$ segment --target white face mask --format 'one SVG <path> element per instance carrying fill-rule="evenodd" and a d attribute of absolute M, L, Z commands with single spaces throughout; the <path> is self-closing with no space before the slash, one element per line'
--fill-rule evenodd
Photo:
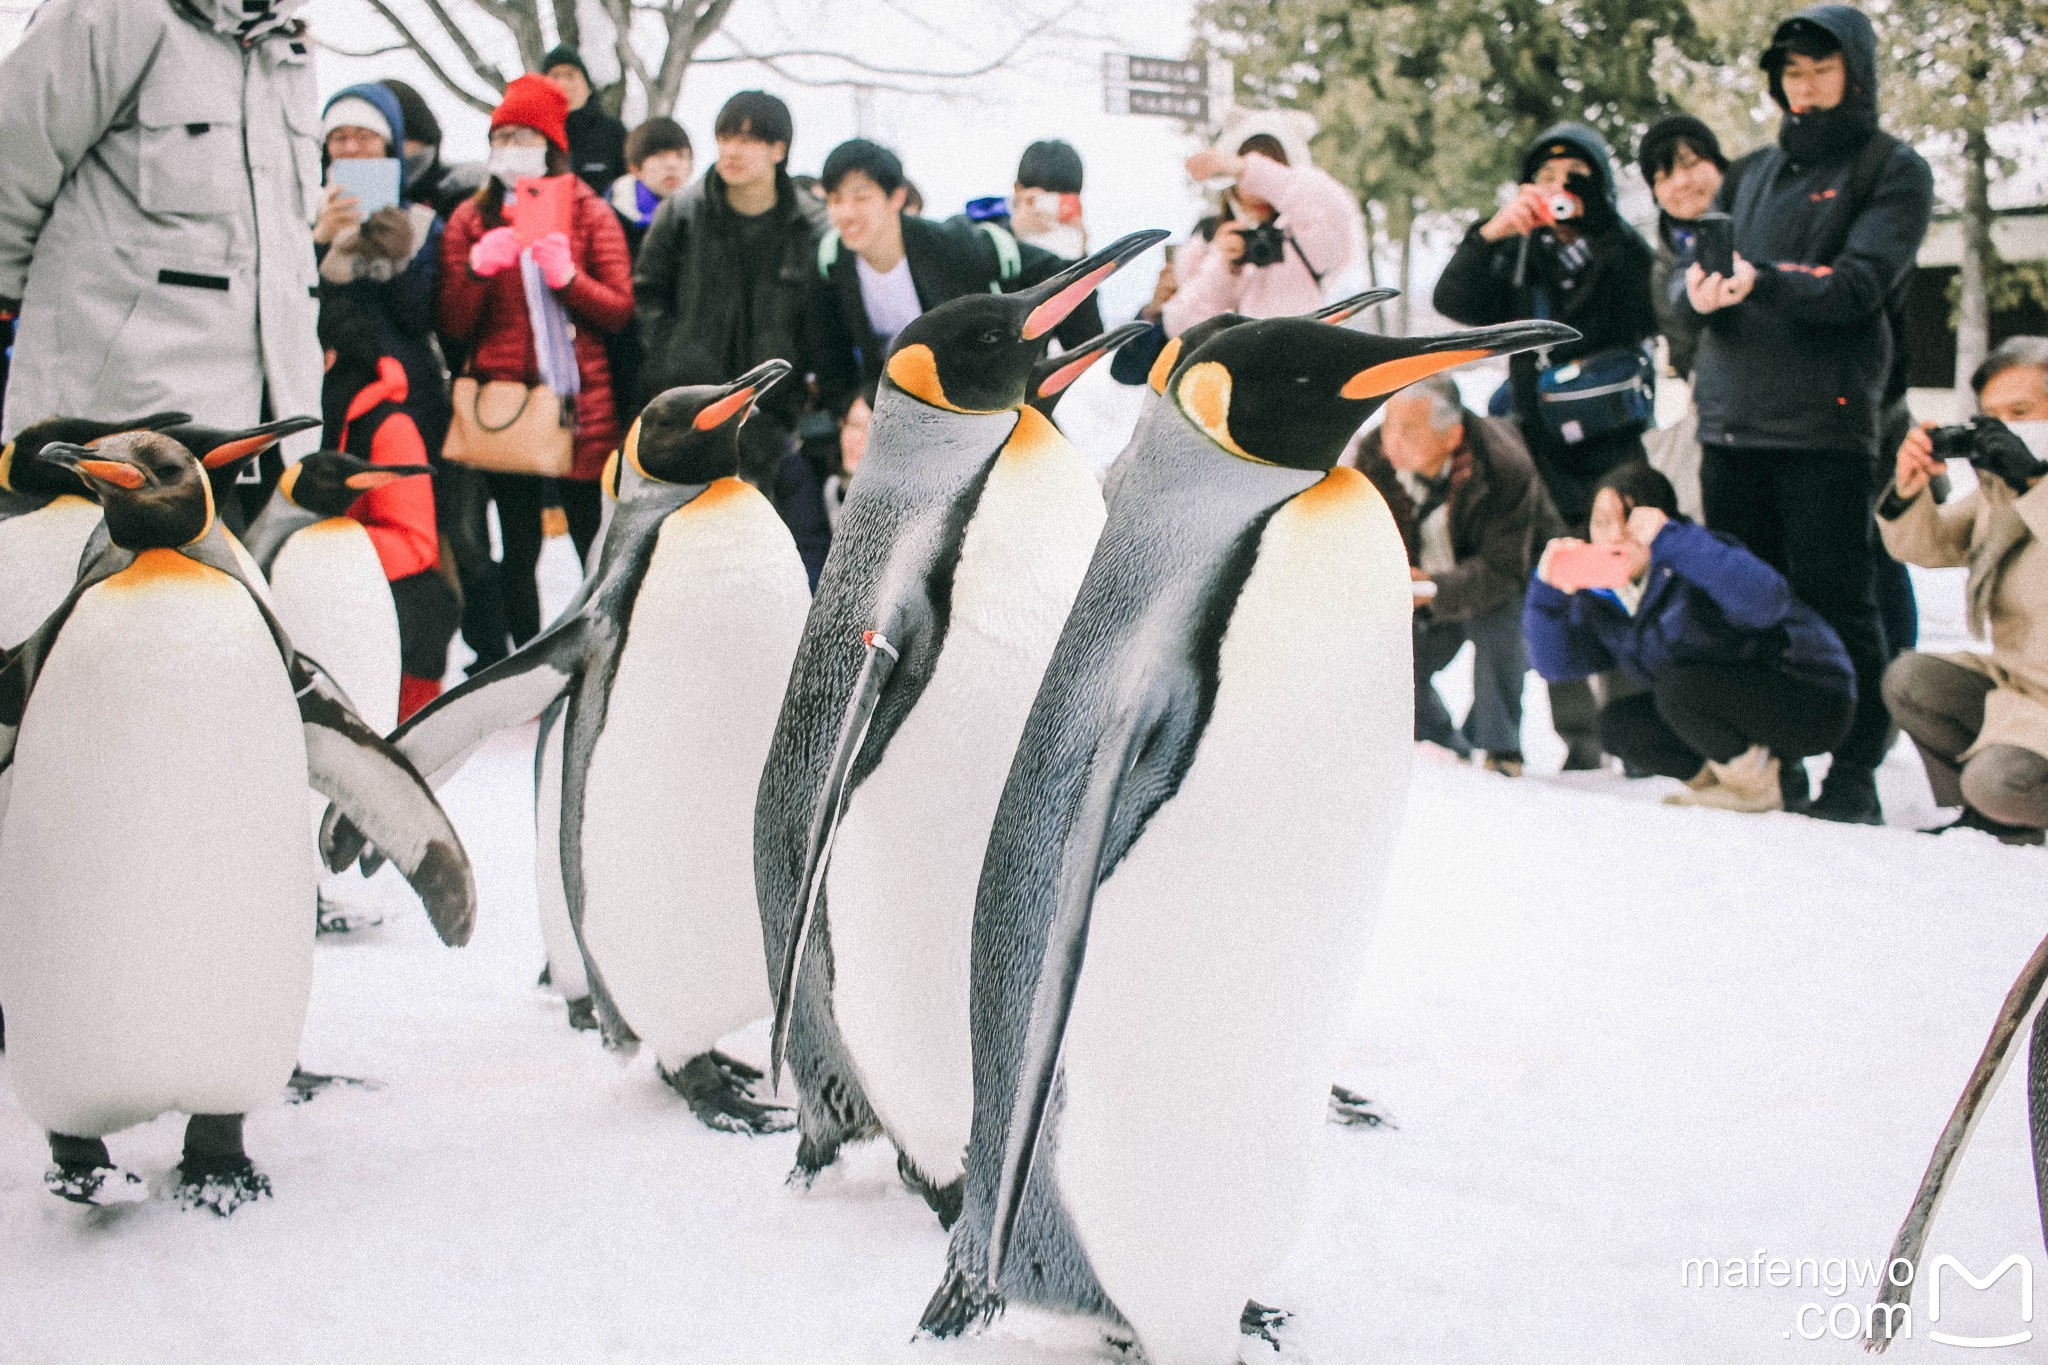
<path fill-rule="evenodd" d="M 2005 423 L 2007 427 L 2025 443 L 2031 453 L 2038 459 L 2048 462 L 2048 420 L 2030 420 Z"/>
<path fill-rule="evenodd" d="M 501 146 L 492 148 L 487 165 L 491 174 L 504 185 L 511 186 L 520 179 L 544 177 L 547 173 L 547 147 L 542 146 Z"/>

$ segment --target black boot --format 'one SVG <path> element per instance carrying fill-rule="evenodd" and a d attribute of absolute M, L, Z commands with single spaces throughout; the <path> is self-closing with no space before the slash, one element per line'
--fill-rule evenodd
<path fill-rule="evenodd" d="M 1779 780 L 1783 810 L 1794 813 L 1808 813 L 1812 804 L 1812 797 L 1809 777 L 1803 759 L 1781 757 Z"/>
<path fill-rule="evenodd" d="M 1818 797 L 1812 803 L 1806 813 L 1815 818 L 1841 823 L 1883 825 L 1883 814 L 1872 769 L 1845 763 L 1838 759 L 1831 767 Z"/>
<path fill-rule="evenodd" d="M 1945 825 L 1925 829 L 1920 832 L 1931 834 L 1942 834 L 1957 830 L 1973 830 L 1989 833 L 2004 843 L 2019 846 L 2042 846 L 2048 832 L 2038 827 L 2010 825 L 1992 819 L 1966 804 L 1957 819 Z"/>
<path fill-rule="evenodd" d="M 270 1196 L 271 1190 L 267 1177 L 254 1169 L 243 1148 L 243 1114 L 207 1115 L 194 1114 L 188 1121 L 183 1158 L 179 1167 L 179 1199 L 185 1208 L 202 1208 L 224 1218 L 246 1203 Z"/>
<path fill-rule="evenodd" d="M 147 1198 L 147 1191 L 139 1176 L 115 1167 L 102 1139 L 77 1137 L 52 1132 L 48 1136 L 54 1166 L 45 1174 L 45 1185 L 53 1194 L 73 1202 L 98 1206 L 137 1202 Z"/>

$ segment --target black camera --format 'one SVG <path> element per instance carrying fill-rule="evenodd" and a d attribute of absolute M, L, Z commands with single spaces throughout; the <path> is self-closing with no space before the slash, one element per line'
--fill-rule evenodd
<path fill-rule="evenodd" d="M 1980 415 L 1968 424 L 1932 428 L 1928 433 L 1935 457 L 1942 460 L 1965 458 L 1980 474 L 2002 478 L 2016 493 L 2025 493 L 2035 479 L 2048 472 L 2048 464 L 2034 455 L 2024 440 L 1995 418 Z"/>
<path fill-rule="evenodd" d="M 1264 267 L 1279 263 L 1283 257 L 1286 245 L 1286 233 L 1274 223 L 1265 223 L 1244 229 L 1242 236 L 1244 249 L 1242 259 L 1243 264 L 1254 267 Z"/>
<path fill-rule="evenodd" d="M 1959 424 L 1933 428 L 1928 432 L 1935 458 L 1943 460 L 1954 459 L 1971 460 L 1978 447 L 1979 430 L 1974 424 Z"/>

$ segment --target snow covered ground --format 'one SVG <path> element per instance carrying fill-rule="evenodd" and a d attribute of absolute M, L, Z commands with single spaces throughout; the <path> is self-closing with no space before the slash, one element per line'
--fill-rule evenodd
<path fill-rule="evenodd" d="M 1855 1273 L 1877 1266 L 2010 979 L 2048 926 L 2041 895 L 2048 855 L 1991 841 L 1662 808 L 1666 782 L 1559 776 L 1533 686 L 1529 776 L 1516 781 L 1423 760 L 1340 1077 L 1391 1115 L 1394 1128 L 1325 1130 L 1322 1202 L 1262 1299 L 1292 1309 L 1285 1359 L 1317 1362 L 1850 1361 L 1859 1346 L 1827 1336 L 1870 1300 Z M 1006 1365 L 1120 1360 L 1089 1330 L 1015 1313 L 977 1342 L 912 1342 L 916 1318 L 940 1275 L 946 1239 L 873 1146 L 805 1193 L 783 1185 L 796 1140 L 709 1133 L 655 1078 L 649 1057 L 619 1063 L 533 983 L 542 961 L 530 880 L 530 728 L 500 736 L 449 786 L 445 797 L 477 861 L 483 903 L 474 943 L 448 951 L 388 871 L 364 891 L 388 910 L 384 926 L 322 943 L 303 1065 L 379 1083 L 252 1115 L 248 1141 L 276 1196 L 222 1221 L 159 1201 L 101 1212 L 65 1205 L 41 1190 L 45 1146 L 0 1079 L 0 1362 L 887 1361 Z M 1931 1241 L 1980 1277 L 2013 1252 L 2044 1259 L 2016 1070 L 1981 1126 Z M 2023 1331 L 2013 1275 L 1979 1293 L 1948 1273 L 1938 1329 L 1976 1336 Z M 170 1117 L 111 1139 L 116 1158 L 161 1184 L 177 1163 L 182 1120 Z M 1799 1286 L 1684 1287 L 1685 1259 L 1742 1260 L 1758 1280 L 1803 1257 Z M 2043 1342 L 1972 1355 L 1929 1341 L 1923 1284 L 1914 1334 L 1891 1358 L 2048 1360 Z M 1931 819 L 1924 784 L 1903 747 L 1882 775 L 1894 820 Z M 1923 579 L 1937 634 L 1955 614 L 1952 581 Z M 565 545 L 552 542 L 550 596 L 561 595 Z M 758 1058 L 758 1031 L 733 1046 Z"/>

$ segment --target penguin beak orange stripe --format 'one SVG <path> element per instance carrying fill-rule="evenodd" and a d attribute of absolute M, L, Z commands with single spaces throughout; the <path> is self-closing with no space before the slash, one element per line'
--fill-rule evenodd
<path fill-rule="evenodd" d="M 260 453 L 278 441 L 279 436 L 273 433 L 226 442 L 206 454 L 201 461 L 204 467 L 210 470 L 220 469 L 248 456 Z"/>
<path fill-rule="evenodd" d="M 76 461 L 76 468 L 98 480 L 129 490 L 140 488 L 146 480 L 143 473 L 132 465 L 110 461 L 89 459 Z"/>
<path fill-rule="evenodd" d="M 1110 352 L 1106 350 L 1094 350 L 1059 368 L 1039 385 L 1038 397 L 1048 397 L 1060 393 L 1074 382 L 1092 366 Z"/>
<path fill-rule="evenodd" d="M 430 469 L 423 467 L 411 467 L 407 468 L 390 467 L 381 469 L 361 472 L 349 476 L 343 481 L 346 487 L 353 490 L 365 491 L 385 486 L 405 478 L 430 473 Z"/>
<path fill-rule="evenodd" d="M 755 394 L 755 388 L 750 385 L 707 406 L 698 413 L 692 424 L 695 430 L 702 432 L 714 429 L 732 418 L 735 414 L 743 413 L 752 402 Z"/>
<path fill-rule="evenodd" d="M 1122 262 L 1113 261 L 1095 269 L 1061 290 L 1050 299 L 1034 308 L 1023 324 L 1021 335 L 1024 340 L 1033 341 L 1045 335 L 1058 326 L 1107 278 L 1116 272 Z"/>
<path fill-rule="evenodd" d="M 1475 349 L 1440 352 L 1406 357 L 1373 366 L 1354 375 L 1340 389 L 1340 396 L 1348 400 L 1363 400 L 1391 393 L 1432 375 L 1495 354 L 1492 350 Z"/>

